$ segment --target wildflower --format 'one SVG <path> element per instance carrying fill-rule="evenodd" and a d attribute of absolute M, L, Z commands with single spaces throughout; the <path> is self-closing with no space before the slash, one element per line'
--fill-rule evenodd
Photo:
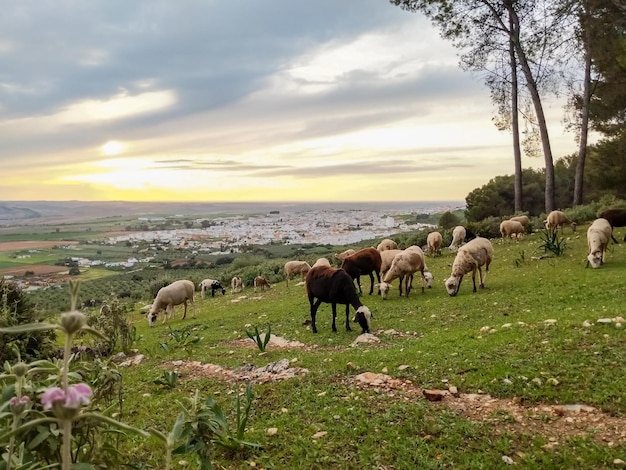
<path fill-rule="evenodd" d="M 89 403 L 92 392 L 91 388 L 86 384 L 76 384 L 68 387 L 66 391 L 58 387 L 52 387 L 46 390 L 40 398 L 45 410 L 53 409 L 54 413 L 60 418 L 64 419 L 73 418 L 77 413 L 80 407 Z"/>
<path fill-rule="evenodd" d="M 10 408 L 13 413 L 17 415 L 21 414 L 24 411 L 30 400 L 28 396 L 24 396 L 20 397 L 14 396 L 9 401 Z"/>

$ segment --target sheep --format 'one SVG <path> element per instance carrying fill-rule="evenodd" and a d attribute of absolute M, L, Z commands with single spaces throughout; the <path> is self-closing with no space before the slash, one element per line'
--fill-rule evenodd
<path fill-rule="evenodd" d="M 301 274 L 301 280 L 305 279 L 304 278 L 311 268 L 311 267 L 307 262 L 303 261 L 289 261 L 284 265 L 284 269 L 286 278 L 286 282 L 287 288 L 289 285 L 289 279 L 292 274 Z"/>
<path fill-rule="evenodd" d="M 314 267 L 321 266 L 325 266 L 329 267 L 331 266 L 330 261 L 326 258 L 320 258 L 316 260 L 316 262 L 312 265 L 312 269 Z"/>
<path fill-rule="evenodd" d="M 434 232 L 430 232 L 427 237 L 427 252 L 432 254 L 434 256 L 441 256 L 442 236 L 440 232 L 436 231 Z"/>
<path fill-rule="evenodd" d="M 256 276 L 253 282 L 254 288 L 254 292 L 256 293 L 257 292 L 257 288 L 261 288 L 259 289 L 264 290 L 267 288 L 271 288 L 271 286 L 267 280 L 264 277 L 260 276 Z"/>
<path fill-rule="evenodd" d="M 521 216 L 515 216 L 510 218 L 509 220 L 514 221 L 520 222 L 524 228 L 526 232 L 530 232 L 531 230 L 531 225 L 529 217 L 527 215 L 523 215 Z"/>
<path fill-rule="evenodd" d="M 383 239 L 378 245 L 376 249 L 381 252 L 387 250 L 394 250 L 398 248 L 397 244 L 394 240 L 388 239 Z"/>
<path fill-rule="evenodd" d="M 454 296 L 458 293 L 463 277 L 467 273 L 472 272 L 473 288 L 473 292 L 477 292 L 475 278 L 477 269 L 480 277 L 480 287 L 485 288 L 484 284 L 493 255 L 493 248 L 491 243 L 487 238 L 477 237 L 460 248 L 453 263 L 452 268 L 451 276 L 445 280 L 445 285 L 449 295 Z M 484 264 L 486 272 L 483 277 L 482 268 Z"/>
<path fill-rule="evenodd" d="M 550 212 L 545 221 L 544 219 L 545 228 L 549 231 L 553 231 L 559 229 L 563 230 L 563 227 L 567 225 L 571 226 L 573 231 L 576 231 L 577 224 L 569 219 L 564 212 L 555 210 L 555 211 Z"/>
<path fill-rule="evenodd" d="M 330 303 L 332 307 L 332 331 L 336 333 L 336 304 L 346 304 L 346 331 L 351 331 L 349 318 L 350 304 L 356 311 L 353 320 L 362 327 L 362 333 L 369 333 L 373 316 L 369 308 L 362 304 L 356 291 L 352 277 L 343 269 L 326 266 L 316 266 L 309 271 L 305 282 L 306 290 L 310 306 L 311 324 L 313 333 L 317 333 L 316 322 L 316 314 L 321 302 Z"/>
<path fill-rule="evenodd" d="M 463 243 L 466 236 L 466 229 L 462 226 L 456 226 L 453 230 L 453 238 L 448 250 L 452 252 L 456 252 Z"/>
<path fill-rule="evenodd" d="M 609 223 L 612 229 L 615 227 L 622 227 L 626 226 L 626 209 L 618 208 L 611 208 L 605 210 L 598 215 L 598 217 L 606 219 Z M 611 238 L 615 243 L 619 243 L 615 238 L 611 232 Z M 626 235 L 623 240 L 626 241 Z"/>
<path fill-rule="evenodd" d="M 380 252 L 374 248 L 371 247 L 360 250 L 344 259 L 341 266 L 353 279 L 356 279 L 360 295 L 362 291 L 360 280 L 360 276 L 365 274 L 369 275 L 371 282 L 369 295 L 373 294 L 374 282 L 374 277 L 373 273 L 375 273 L 379 284 L 380 282 L 380 272 L 382 261 Z"/>
<path fill-rule="evenodd" d="M 337 259 L 341 261 L 342 261 L 347 257 L 356 253 L 356 250 L 352 249 L 346 249 L 346 250 L 340 253 L 337 253 L 333 256 Z"/>
<path fill-rule="evenodd" d="M 607 246 L 611 237 L 612 227 L 608 220 L 603 218 L 597 218 L 587 230 L 587 240 L 588 246 L 587 267 L 590 263 L 593 268 L 598 268 L 604 263 Z"/>
<path fill-rule="evenodd" d="M 524 226 L 521 222 L 512 220 L 505 220 L 500 223 L 500 231 L 502 238 L 515 238 L 519 239 L 525 232 Z"/>
<path fill-rule="evenodd" d="M 224 296 L 227 290 L 221 285 L 220 281 L 211 279 L 205 279 L 200 282 L 199 286 L 201 290 L 201 296 L 204 300 L 206 291 L 210 289 L 211 291 L 211 296 L 214 297 L 216 290 L 221 290 Z"/>
<path fill-rule="evenodd" d="M 407 298 L 412 287 L 413 274 L 418 271 L 420 272 L 424 283 L 426 283 L 430 288 L 432 281 L 432 274 L 429 273 L 425 263 L 423 250 L 416 246 L 412 246 L 401 252 L 395 256 L 389 269 L 386 273 L 380 285 L 380 292 L 383 300 L 386 299 L 390 287 L 390 283 L 395 279 L 399 278 L 399 288 L 400 296 L 402 296 L 402 284 L 404 283 Z M 422 286 L 422 292 L 424 292 L 424 284 Z M 428 271 L 428 276 L 425 275 Z"/>
<path fill-rule="evenodd" d="M 243 282 L 241 278 L 242 277 L 234 276 L 231 280 L 231 287 L 232 293 L 237 293 L 242 291 L 243 289 Z"/>
<path fill-rule="evenodd" d="M 176 305 L 184 304 L 184 313 L 182 319 L 186 319 L 187 307 L 187 302 L 191 303 L 193 312 L 193 318 L 196 318 L 194 302 L 194 296 L 195 286 L 193 282 L 188 280 L 177 280 L 166 286 L 161 288 L 158 292 L 147 315 L 147 319 L 150 326 L 154 326 L 158 314 L 161 310 L 165 310 L 163 323 L 172 316 Z"/>
<path fill-rule="evenodd" d="M 395 256 L 404 250 L 395 249 L 393 250 L 385 250 L 380 252 L 381 260 L 380 277 L 382 279 L 391 266 L 393 260 Z"/>

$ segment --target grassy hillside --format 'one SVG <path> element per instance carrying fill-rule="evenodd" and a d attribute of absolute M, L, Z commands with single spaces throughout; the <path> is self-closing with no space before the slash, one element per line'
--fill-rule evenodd
<path fill-rule="evenodd" d="M 253 384 L 255 399 L 245 439 L 262 444 L 263 449 L 244 452 L 215 451 L 215 468 L 421 468 L 502 468 L 512 461 L 519 468 L 614 468 L 614 459 L 626 460 L 626 396 L 622 387 L 626 380 L 626 333 L 613 322 L 601 323 L 598 319 L 624 317 L 626 244 L 611 245 L 605 266 L 597 270 L 585 268 L 586 254 L 585 226 L 573 234 L 566 229 L 567 247 L 564 257 L 536 259 L 542 253 L 536 233 L 520 242 L 493 240 L 495 255 L 484 289 L 472 294 L 471 277 L 464 280 L 457 298 L 448 296 L 443 286 L 455 256 L 444 249 L 444 257 L 426 259 L 436 279 L 433 288 L 422 294 L 417 287 L 408 298 L 400 297 L 395 289 L 386 301 L 365 294 L 361 300 L 374 312 L 373 331 L 380 343 L 352 345 L 360 331 L 345 332 L 343 307 L 338 307 L 337 334 L 331 331 L 330 305 L 322 304 L 317 318 L 318 334 L 313 334 L 304 323 L 310 316 L 304 287 L 279 282 L 266 292 L 219 295 L 196 302 L 197 318 L 176 319 L 150 328 L 138 309 L 133 315 L 139 338 L 135 345 L 147 358 L 141 365 L 121 369 L 124 383 L 124 421 L 142 428 L 170 429 L 181 409 L 198 390 L 200 397 L 213 397 L 223 408 L 232 412 L 234 396 L 242 392 L 247 382 L 224 374 L 210 375 L 210 370 L 190 361 L 215 364 L 233 372 L 247 365 L 261 367 L 287 358 L 292 368 L 306 368 L 308 373 L 286 380 Z M 144 468 L 162 468 L 163 448 L 157 440 L 130 437 L 123 445 Z M 256 326 L 263 332 L 269 324 L 273 335 L 303 344 L 285 348 L 270 344 L 263 355 L 245 334 Z M 457 386 L 461 396 L 447 395 L 440 403 L 425 400 L 422 389 L 444 390 Z M 172 389 L 153 382 L 172 369 L 180 374 Z M 357 377 L 366 372 L 385 374 L 378 385 L 363 385 Z M 196 468 L 193 455 L 178 456 L 189 465 L 175 464 L 175 468 Z M 561 405 L 587 405 L 594 410 L 577 412 Z M 276 428 L 276 435 L 268 435 L 269 428 Z"/>

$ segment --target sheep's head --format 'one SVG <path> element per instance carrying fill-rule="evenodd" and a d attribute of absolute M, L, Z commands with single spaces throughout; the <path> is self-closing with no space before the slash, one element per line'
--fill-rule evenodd
<path fill-rule="evenodd" d="M 156 311 L 150 310 L 147 315 L 146 317 L 150 327 L 154 326 L 155 322 L 156 323 L 158 311 Z"/>
<path fill-rule="evenodd" d="M 447 291 L 450 296 L 454 296 L 458 293 L 461 283 L 463 276 L 451 276 L 451 277 L 445 280 L 445 284 Z"/>
<path fill-rule="evenodd" d="M 370 333 L 371 320 L 373 316 L 369 308 L 363 305 L 356 310 L 356 312 L 353 321 L 358 323 L 362 329 L 362 333 Z"/>
<path fill-rule="evenodd" d="M 433 274 L 429 271 L 424 271 L 423 276 L 423 278 L 428 288 L 432 288 L 432 281 L 433 283 L 434 278 Z"/>
<path fill-rule="evenodd" d="M 391 286 L 389 283 L 383 281 L 378 285 L 381 295 L 381 296 L 383 300 L 387 299 L 387 296 Z"/>
<path fill-rule="evenodd" d="M 589 263 L 592 267 L 593 268 L 598 268 L 601 266 L 602 262 L 602 254 L 600 251 L 596 251 L 589 254 L 587 258 Z"/>

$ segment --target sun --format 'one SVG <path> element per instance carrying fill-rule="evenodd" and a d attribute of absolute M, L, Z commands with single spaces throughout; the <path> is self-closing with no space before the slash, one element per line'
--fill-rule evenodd
<path fill-rule="evenodd" d="M 120 154 L 123 151 L 124 147 L 122 143 L 118 141 L 107 141 L 101 148 L 102 152 L 106 155 L 107 155 L 111 156 Z"/>

